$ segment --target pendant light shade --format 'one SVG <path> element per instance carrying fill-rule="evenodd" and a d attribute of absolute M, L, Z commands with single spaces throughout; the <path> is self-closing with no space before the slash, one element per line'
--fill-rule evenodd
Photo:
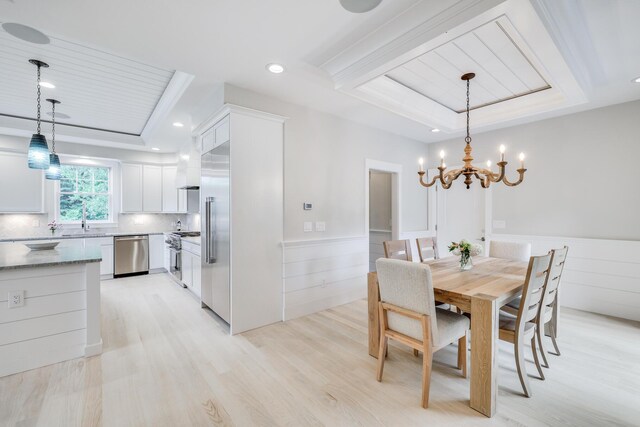
<path fill-rule="evenodd" d="M 60 104 L 60 101 L 53 99 L 47 99 L 46 101 L 52 103 L 52 140 L 51 138 L 52 146 L 52 152 L 48 155 L 49 161 L 49 165 L 45 173 L 46 179 L 53 180 L 61 180 L 61 167 L 59 158 L 55 151 L 55 117 L 56 115 L 55 110 L 56 104 Z"/>
<path fill-rule="evenodd" d="M 48 169 L 50 160 L 49 151 L 46 139 L 44 136 L 38 133 L 39 134 L 33 134 L 29 145 L 28 158 L 28 167 L 34 169 Z"/>
<path fill-rule="evenodd" d="M 41 67 L 47 68 L 48 64 L 38 60 L 32 59 L 28 61 L 37 66 L 37 132 L 33 134 L 30 143 L 28 153 L 28 167 L 34 169 L 49 169 L 49 152 L 46 139 L 40 132 L 40 99 L 41 95 L 40 86 L 40 73 Z"/>
<path fill-rule="evenodd" d="M 61 167 L 59 158 L 57 154 L 51 153 L 49 156 L 49 166 L 45 173 L 46 179 L 53 180 L 61 180 Z"/>

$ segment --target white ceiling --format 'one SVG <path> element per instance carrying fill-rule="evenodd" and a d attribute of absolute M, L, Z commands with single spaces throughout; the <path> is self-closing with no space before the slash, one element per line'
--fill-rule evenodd
<path fill-rule="evenodd" d="M 189 140 L 193 109 L 206 99 L 217 84 L 226 82 L 294 103 L 306 106 L 422 141 L 431 142 L 458 135 L 457 130 L 447 135 L 430 133 L 431 126 L 399 115 L 335 90 L 331 76 L 321 67 L 337 55 L 371 37 L 384 44 L 389 28 L 398 23 L 409 28 L 447 8 L 460 7 L 462 16 L 483 12 L 483 4 L 500 5 L 500 0 L 384 0 L 376 10 L 363 14 L 350 14 L 340 7 L 338 0 L 248 0 L 238 1 L 216 0 L 194 0 L 187 2 L 158 2 L 150 0 L 59 0 L 55 2 L 36 0 L 0 0 L 0 21 L 21 23 L 38 29 L 51 36 L 94 48 L 162 70 L 180 70 L 195 77 L 183 96 L 158 124 L 156 131 L 148 136 L 150 146 L 160 147 L 164 151 L 175 151 L 178 145 Z M 640 76 L 640 0 L 514 0 L 533 5 L 586 97 L 587 102 L 489 124 L 478 130 L 485 130 L 625 101 L 640 99 L 640 84 L 630 83 L 633 78 Z M 473 80 L 487 92 L 477 89 L 478 100 L 498 98 L 538 86 L 533 79 L 525 78 L 521 86 L 512 78 L 497 76 L 518 70 L 516 64 L 508 63 L 500 72 L 498 63 L 489 64 L 484 56 L 468 58 L 492 69 L 493 83 L 489 77 Z M 419 90 L 457 111 L 463 103 L 455 94 L 416 86 Z M 288 69 L 283 75 L 272 75 L 265 71 L 265 63 L 282 62 Z M 92 143 L 110 144 L 104 136 L 88 133 L 84 140 Z M 459 48 L 477 55 L 482 54 L 463 44 L 476 42 L 461 39 Z M 177 120 L 185 122 L 185 128 L 174 128 L 171 123 Z M 465 56 L 441 52 L 443 58 Z M 32 97 L 33 88 L 29 87 L 27 94 Z M 431 64 L 427 57 L 418 60 Z M 448 79 L 451 73 L 441 71 Z"/>
<path fill-rule="evenodd" d="M 70 124 L 135 135 L 140 135 L 172 77 L 173 71 L 156 67 L 50 36 L 50 44 L 42 45 L 21 41 L 0 28 L 0 69 L 4 70 L 0 83 L 0 114 L 7 114 L 36 119 L 36 67 L 27 61 L 32 58 L 44 61 L 50 67 L 41 69 L 41 80 L 54 84 L 56 89 L 42 88 L 42 116 L 46 119 L 45 113 L 51 111 L 51 105 L 45 102 L 45 98 L 54 98 L 63 102 L 56 110 L 70 117 L 57 119 L 60 124 Z"/>

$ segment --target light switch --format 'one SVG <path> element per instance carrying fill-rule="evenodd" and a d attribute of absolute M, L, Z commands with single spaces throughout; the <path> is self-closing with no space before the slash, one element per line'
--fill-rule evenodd
<path fill-rule="evenodd" d="M 312 222 L 304 222 L 303 229 L 304 232 L 312 232 L 313 230 L 313 226 Z"/>
<path fill-rule="evenodd" d="M 326 230 L 326 226 L 325 222 L 316 222 L 315 225 L 316 232 L 323 232 Z"/>

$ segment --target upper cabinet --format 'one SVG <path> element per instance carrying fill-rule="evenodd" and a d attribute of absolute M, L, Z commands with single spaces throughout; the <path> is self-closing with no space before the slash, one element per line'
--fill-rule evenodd
<path fill-rule="evenodd" d="M 43 174 L 41 170 L 31 169 L 27 167 L 27 155 L 23 153 L 0 152 L 0 183 L 0 213 L 22 213 L 43 212 Z"/>
<path fill-rule="evenodd" d="M 133 164 L 122 164 L 121 186 L 122 190 L 122 212 L 127 213 L 143 212 L 154 213 L 176 213 L 180 212 L 178 204 L 178 195 L 175 166 L 164 166 Z"/>
<path fill-rule="evenodd" d="M 226 116 L 215 124 L 215 125 L 206 131 L 200 136 L 201 146 L 201 153 L 205 153 L 222 144 L 230 140 L 230 120 L 229 116 Z"/>
<path fill-rule="evenodd" d="M 143 198 L 143 212 L 163 212 L 163 204 L 162 197 L 163 193 L 162 166 L 143 165 L 143 190 L 142 194 Z"/>

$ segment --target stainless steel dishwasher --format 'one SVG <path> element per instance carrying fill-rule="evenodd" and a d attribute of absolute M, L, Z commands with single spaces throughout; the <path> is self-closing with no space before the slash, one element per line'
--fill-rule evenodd
<path fill-rule="evenodd" d="M 118 236 L 114 237 L 114 277 L 120 277 L 143 274 L 148 274 L 149 268 L 149 235 L 127 235 L 125 236 Z"/>

